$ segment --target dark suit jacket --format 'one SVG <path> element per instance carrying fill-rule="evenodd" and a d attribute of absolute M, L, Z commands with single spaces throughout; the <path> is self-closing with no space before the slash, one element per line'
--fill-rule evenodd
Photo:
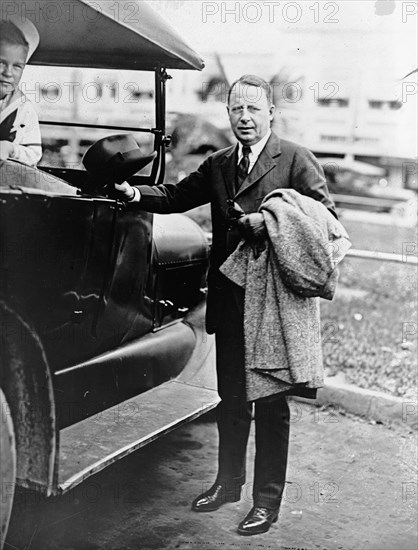
<path fill-rule="evenodd" d="M 238 244 L 240 237 L 236 229 L 230 229 L 227 219 L 228 199 L 232 199 L 241 206 L 245 213 L 257 212 L 260 205 L 266 195 L 277 188 L 292 188 L 321 202 L 335 215 L 334 205 L 330 199 L 323 170 L 311 152 L 305 148 L 289 141 L 279 139 L 276 135 L 272 134 L 256 163 L 236 194 L 234 190 L 237 162 L 238 146 L 233 146 L 219 151 L 208 157 L 197 170 L 178 183 L 155 186 L 137 186 L 141 193 L 140 209 L 151 212 L 160 213 L 182 212 L 210 202 L 211 206 L 213 233 L 213 240 L 208 281 L 208 301 L 206 321 L 208 333 L 215 332 L 225 291 L 225 278 L 218 272 L 219 267 Z"/>

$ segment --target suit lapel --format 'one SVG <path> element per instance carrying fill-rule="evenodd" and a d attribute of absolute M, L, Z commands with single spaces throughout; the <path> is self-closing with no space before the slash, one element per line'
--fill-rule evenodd
<path fill-rule="evenodd" d="M 281 154 L 280 141 L 278 137 L 273 133 L 272 133 L 266 145 L 257 160 L 254 166 L 249 174 L 242 184 L 236 195 L 239 196 L 255 184 L 270 171 L 276 166 L 276 162 L 275 158 Z"/>
<path fill-rule="evenodd" d="M 221 165 L 221 169 L 223 176 L 228 198 L 233 198 L 235 194 L 235 189 L 236 167 L 238 155 L 238 145 L 232 148 L 225 155 Z"/>

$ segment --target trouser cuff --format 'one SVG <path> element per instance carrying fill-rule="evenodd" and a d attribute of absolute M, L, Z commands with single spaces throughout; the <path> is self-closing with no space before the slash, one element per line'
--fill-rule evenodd
<path fill-rule="evenodd" d="M 220 476 L 216 478 L 216 484 L 220 484 L 225 488 L 225 493 L 231 496 L 235 497 L 240 498 L 241 492 L 242 487 L 245 482 L 245 478 L 232 478 L 234 479 L 229 478 L 227 479 Z"/>
<path fill-rule="evenodd" d="M 254 507 L 260 507 L 267 508 L 269 509 L 278 511 L 280 509 L 281 501 L 283 499 L 275 499 L 275 500 L 257 497 L 257 498 L 252 499 L 254 500 Z"/>

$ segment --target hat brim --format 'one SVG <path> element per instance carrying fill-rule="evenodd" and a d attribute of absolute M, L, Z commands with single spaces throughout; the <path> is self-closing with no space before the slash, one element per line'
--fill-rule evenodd
<path fill-rule="evenodd" d="M 143 155 L 140 150 L 134 150 L 126 153 L 118 153 L 111 158 L 103 167 L 101 170 L 96 172 L 95 177 L 100 178 L 101 182 L 103 186 L 113 183 L 121 183 L 132 177 L 155 159 L 158 153 L 155 151 L 148 155 Z"/>

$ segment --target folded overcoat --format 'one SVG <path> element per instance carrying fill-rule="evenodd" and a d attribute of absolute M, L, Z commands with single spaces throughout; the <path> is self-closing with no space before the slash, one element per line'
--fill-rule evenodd
<path fill-rule="evenodd" d="M 253 400 L 276 393 L 279 385 L 269 377 L 291 386 L 302 385 L 307 388 L 318 388 L 323 386 L 324 380 L 322 354 L 319 297 L 332 299 L 337 281 L 337 265 L 351 246 L 348 236 L 343 226 L 321 203 L 290 189 L 281 189 L 268 195 L 260 208 L 266 224 L 268 238 L 260 253 L 243 240 L 220 268 L 221 272 L 236 284 L 245 289 L 244 319 L 245 365 L 247 380 L 247 399 Z"/>

